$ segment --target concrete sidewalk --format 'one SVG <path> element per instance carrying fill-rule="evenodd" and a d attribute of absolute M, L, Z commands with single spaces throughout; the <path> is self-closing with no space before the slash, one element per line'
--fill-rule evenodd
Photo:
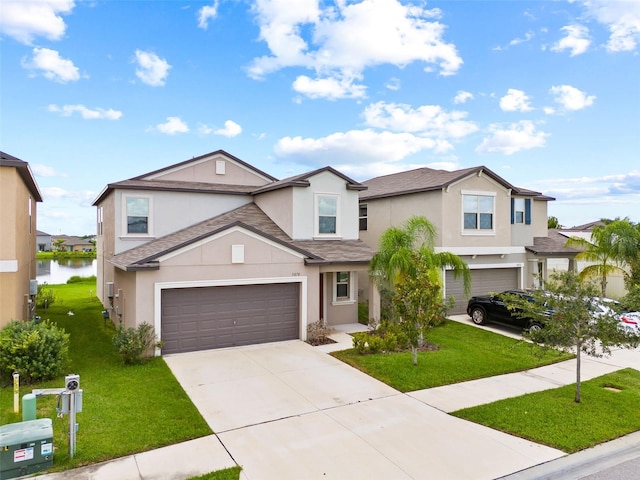
<path fill-rule="evenodd" d="M 575 360 L 522 372 L 402 394 L 383 384 L 353 382 L 339 389 L 341 375 L 332 364 L 315 355 L 311 358 L 315 375 L 326 368 L 325 383 L 313 397 L 306 383 L 301 395 L 289 390 L 293 381 L 304 381 L 305 371 L 295 372 L 296 352 L 308 350 L 325 353 L 352 347 L 352 338 L 348 333 L 366 330 L 361 324 L 338 326 L 331 336 L 337 343 L 314 347 L 301 343 L 261 348 L 231 351 L 222 355 L 204 352 L 188 357 L 173 356 L 167 359 L 173 370 L 178 365 L 196 370 L 192 385 L 182 385 L 190 395 L 220 395 L 220 390 L 198 381 L 198 374 L 209 381 L 212 375 L 224 375 L 218 381 L 234 390 L 241 387 L 243 399 L 264 386 L 259 366 L 281 373 L 282 389 L 293 413 L 273 411 L 273 419 L 259 417 L 256 405 L 270 400 L 262 392 L 250 400 L 250 416 L 240 420 L 232 410 L 225 412 L 217 409 L 229 398 L 220 396 L 210 405 L 201 398 L 192 398 L 205 417 L 215 419 L 217 434 L 171 446 L 69 471 L 39 476 L 44 480 L 111 480 L 184 479 L 241 464 L 244 469 L 241 479 L 294 478 L 408 478 L 502 478 L 514 480 L 583 478 L 577 475 L 601 465 L 613 464 L 619 460 L 607 460 L 622 452 L 617 458 L 629 458 L 640 445 L 640 432 L 569 456 L 557 451 L 446 415 L 458 409 L 573 383 L 575 379 Z M 583 359 L 582 376 L 584 380 L 627 367 L 640 369 L 640 351 L 617 351 L 609 358 Z M 211 359 L 228 361 L 224 370 L 196 372 L 211 365 Z M 463 447 L 470 437 L 482 440 L 475 451 Z M 322 477 L 304 465 L 326 463 Z M 495 449 L 503 448 L 499 469 L 495 469 Z M 242 371 L 247 376 L 247 386 L 234 380 Z M 465 315 L 453 319 L 471 324 Z M 280 408 L 282 401 L 273 398 L 275 408 Z M 552 472 L 574 472 L 563 477 Z M 407 455 L 416 460 L 406 463 Z M 298 462 L 288 461 L 294 454 Z"/>

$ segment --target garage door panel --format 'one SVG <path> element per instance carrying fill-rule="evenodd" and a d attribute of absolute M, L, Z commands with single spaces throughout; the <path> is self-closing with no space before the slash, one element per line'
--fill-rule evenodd
<path fill-rule="evenodd" d="M 192 288 L 184 289 L 168 289 L 162 291 L 162 305 L 161 334 L 164 342 L 163 353 L 172 353 L 294 339 L 299 338 L 299 283 L 274 284 Z"/>
<path fill-rule="evenodd" d="M 451 314 L 461 314 L 466 313 L 466 306 L 470 297 L 476 295 L 483 295 L 492 292 L 501 292 L 506 290 L 519 288 L 519 268 L 492 268 L 490 269 L 473 269 L 470 271 L 472 276 L 472 282 L 470 295 L 465 295 L 463 286 L 463 282 L 461 278 L 455 279 L 451 271 L 446 271 L 445 282 L 446 294 L 447 298 L 455 296 L 455 306 L 448 312 Z"/>

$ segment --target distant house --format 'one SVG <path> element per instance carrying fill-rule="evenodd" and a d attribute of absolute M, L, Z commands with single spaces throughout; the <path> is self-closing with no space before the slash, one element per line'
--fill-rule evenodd
<path fill-rule="evenodd" d="M 48 252 L 52 251 L 52 236 L 44 231 L 37 230 L 37 252 Z"/>
<path fill-rule="evenodd" d="M 113 321 L 134 327 L 144 322 L 152 324 L 163 343 L 162 354 L 306 338 L 308 324 L 322 320 L 332 325 L 358 322 L 358 273 L 367 271 L 373 251 L 358 238 L 358 192 L 367 187 L 328 167 L 280 180 L 221 150 L 201 156 L 126 180 L 108 184 L 93 203 L 97 207 L 98 295 Z"/>
<path fill-rule="evenodd" d="M 83 239 L 76 236 L 60 235 L 52 237 L 52 248 L 57 251 L 74 252 L 92 252 L 95 248 L 93 243 L 88 239 Z"/>
<path fill-rule="evenodd" d="M 556 237 L 558 245 L 564 245 L 570 237 L 576 237 L 590 242 L 592 234 L 595 227 L 601 227 L 606 224 L 599 220 L 568 228 L 563 227 L 556 230 L 550 230 L 549 237 Z M 607 277 L 607 296 L 618 299 L 624 296 L 627 292 L 623 273 L 619 271 L 611 273 Z M 565 259 L 559 258 L 549 265 L 550 270 L 560 271 L 571 270 L 579 272 L 583 270 L 586 266 L 594 264 L 583 260 Z M 571 249 L 579 253 L 580 249 Z"/>
<path fill-rule="evenodd" d="M 0 222 L 1 227 L 0 242 L 0 328 L 13 320 L 29 320 L 32 315 L 33 299 L 36 274 L 36 215 L 37 203 L 42 201 L 42 196 L 28 163 L 3 152 L 0 152 Z"/>

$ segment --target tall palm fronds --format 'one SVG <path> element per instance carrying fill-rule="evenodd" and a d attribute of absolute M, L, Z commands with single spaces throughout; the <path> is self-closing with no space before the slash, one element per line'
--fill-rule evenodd
<path fill-rule="evenodd" d="M 606 298 L 607 276 L 618 271 L 627 275 L 623 267 L 630 264 L 640 251 L 640 234 L 638 228 L 629 221 L 625 220 L 616 220 L 604 226 L 596 226 L 593 230 L 590 240 L 574 237 L 569 238 L 565 246 L 582 248 L 582 252 L 576 255 L 576 259 L 593 263 L 585 268 L 579 274 L 581 279 L 594 277 L 599 279 L 602 296 Z"/>
<path fill-rule="evenodd" d="M 418 269 L 417 262 L 431 272 L 433 280 L 441 283 L 440 273 L 441 269 L 448 267 L 452 269 L 455 277 L 462 276 L 464 282 L 465 292 L 469 293 L 471 285 L 471 276 L 467 264 L 458 256 L 449 252 L 435 252 L 435 242 L 437 235 L 437 231 L 435 227 L 429 220 L 422 216 L 414 216 L 409 219 L 400 227 L 391 227 L 384 232 L 379 241 L 378 251 L 372 259 L 370 266 L 370 274 L 379 286 L 385 286 L 392 289 L 403 275 L 416 276 Z"/>

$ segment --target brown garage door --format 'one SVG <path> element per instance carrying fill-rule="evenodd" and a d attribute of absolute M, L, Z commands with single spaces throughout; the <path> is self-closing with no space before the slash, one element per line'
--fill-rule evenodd
<path fill-rule="evenodd" d="M 519 268 L 498 268 L 496 269 L 475 269 L 471 270 L 472 279 L 471 296 L 476 295 L 483 295 L 492 292 L 501 292 L 505 290 L 518 288 Z M 445 278 L 445 288 L 447 298 L 453 295 L 456 301 L 454 307 L 448 312 L 451 314 L 461 314 L 466 313 L 466 307 L 469 297 L 464 294 L 462 278 L 454 279 L 453 272 L 447 270 Z"/>
<path fill-rule="evenodd" d="M 164 345 L 162 350 L 163 354 L 193 351 L 295 339 L 299 338 L 299 284 L 295 283 L 166 289 L 162 291 L 161 335 Z"/>

